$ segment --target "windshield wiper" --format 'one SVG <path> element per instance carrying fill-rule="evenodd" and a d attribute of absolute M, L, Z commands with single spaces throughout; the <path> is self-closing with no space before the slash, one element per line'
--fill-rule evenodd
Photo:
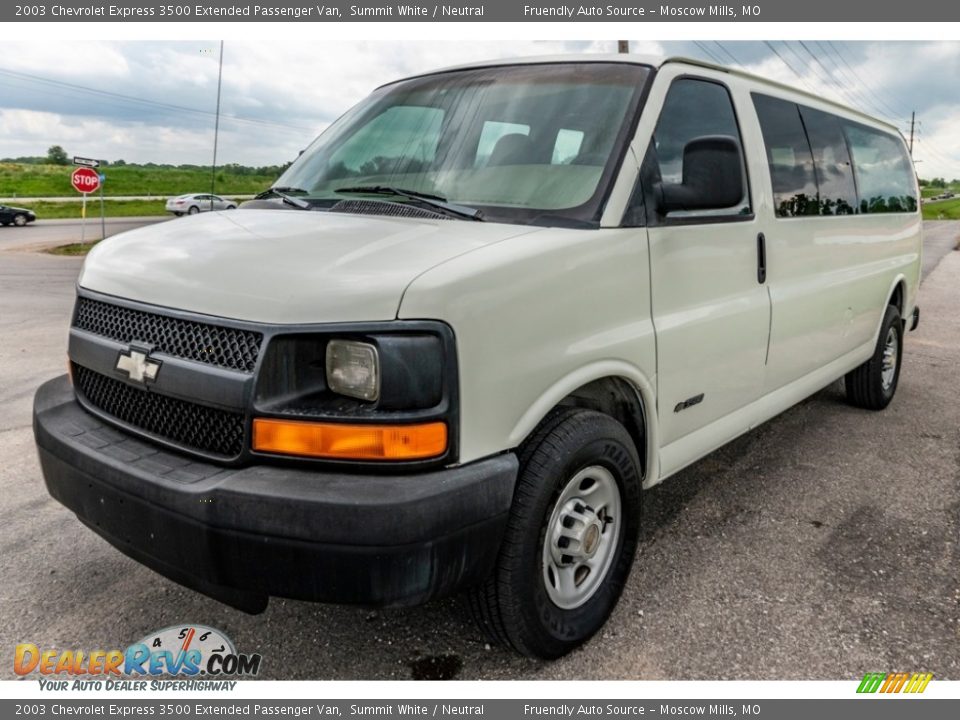
<path fill-rule="evenodd" d="M 294 197 L 288 194 L 294 192 L 306 194 L 308 191 L 301 188 L 279 186 L 281 187 L 272 187 L 256 195 L 254 199 L 264 199 L 273 196 L 278 197 L 285 203 L 301 210 L 312 210 L 311 204 L 299 198 Z"/>
<path fill-rule="evenodd" d="M 441 196 L 390 186 L 373 185 L 341 188 L 336 189 L 335 193 L 389 195 L 408 198 L 418 203 L 454 216 L 480 221 L 484 219 L 481 210 L 467 206 L 451 203 Z"/>

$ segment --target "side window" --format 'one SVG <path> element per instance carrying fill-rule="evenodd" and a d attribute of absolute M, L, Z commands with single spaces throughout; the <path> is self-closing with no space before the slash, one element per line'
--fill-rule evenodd
<path fill-rule="evenodd" d="M 841 120 L 836 116 L 810 108 L 801 106 L 800 111 L 812 150 L 817 183 L 819 191 L 819 215 L 848 215 L 857 213 L 857 193 L 852 167 Z"/>
<path fill-rule="evenodd" d="M 779 217 L 794 217 L 820 214 L 820 207 L 813 157 L 798 106 L 794 103 L 759 94 L 752 95 L 764 141 L 773 189 L 775 214 Z"/>
<path fill-rule="evenodd" d="M 845 131 L 853 161 L 860 198 L 860 212 L 867 213 L 900 212 L 916 212 L 917 204 L 913 167 L 902 141 L 894 136 L 851 122 L 845 124 Z"/>
<path fill-rule="evenodd" d="M 742 141 L 732 100 L 726 87 L 720 83 L 692 78 L 679 78 L 673 82 L 666 96 L 651 144 L 647 151 L 641 171 L 641 180 L 646 196 L 659 183 L 681 183 L 683 179 L 683 163 L 684 149 L 690 141 L 700 137 L 721 135 L 734 138 L 742 149 Z M 740 215 L 748 216 L 751 210 L 747 178 L 744 170 L 743 184 L 744 195 L 740 202 L 732 207 L 719 210 L 681 211 L 670 213 L 668 218 L 705 217 Z M 647 203 L 650 208 L 655 203 Z"/>

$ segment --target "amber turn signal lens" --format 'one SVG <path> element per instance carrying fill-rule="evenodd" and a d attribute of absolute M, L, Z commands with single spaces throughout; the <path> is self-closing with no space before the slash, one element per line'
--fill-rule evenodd
<path fill-rule="evenodd" d="M 447 425 L 442 422 L 408 425 L 364 425 L 323 423 L 261 418 L 255 418 L 253 422 L 253 450 L 260 452 L 322 458 L 362 460 L 413 460 L 438 457 L 447 450 Z"/>

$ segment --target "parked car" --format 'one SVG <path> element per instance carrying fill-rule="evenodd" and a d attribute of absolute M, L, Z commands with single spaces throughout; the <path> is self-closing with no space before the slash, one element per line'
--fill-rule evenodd
<path fill-rule="evenodd" d="M 24 226 L 30 222 L 34 222 L 37 218 L 35 213 L 29 209 L 0 205 L 0 225 L 7 226 L 12 224 L 16 226 Z"/>
<path fill-rule="evenodd" d="M 233 201 L 213 194 L 187 194 L 168 199 L 166 203 L 166 211 L 171 212 L 178 216 L 186 214 L 191 215 L 207 211 L 226 210 L 235 209 L 238 205 Z"/>
<path fill-rule="evenodd" d="M 597 633 L 615 607 L 635 559 L 644 491 L 839 378 L 853 406 L 880 411 L 895 398 L 906 331 L 918 325 L 921 234 L 917 181 L 904 141 L 894 126 L 812 94 L 735 70 L 687 60 L 618 55 L 497 61 L 417 76 L 383 86 L 324 132 L 253 208 L 199 218 L 186 228 L 161 223 L 108 239 L 90 251 L 79 279 L 69 345 L 71 376 L 50 380 L 36 392 L 34 429 L 49 493 L 120 550 L 178 582 L 249 612 L 262 611 L 271 596 L 368 605 L 405 605 L 465 590 L 478 622 L 493 638 L 531 656 L 555 659 Z"/>

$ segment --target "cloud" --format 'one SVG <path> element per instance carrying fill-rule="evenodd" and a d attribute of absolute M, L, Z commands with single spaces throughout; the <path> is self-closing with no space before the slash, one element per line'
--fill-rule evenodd
<path fill-rule="evenodd" d="M 146 162 L 209 163 L 212 145 L 219 45 L 218 41 L 156 42 L 20 43 L 7 40 L 0 71 L 0 156 L 44 154 L 50 144 L 62 144 L 71 152 Z M 226 42 L 224 55 L 220 161 L 270 165 L 292 159 L 318 132 L 379 85 L 404 76 L 461 63 L 513 56 L 613 52 L 616 42 L 405 41 L 289 43 L 267 40 Z M 843 42 L 771 43 L 782 59 L 764 42 L 664 42 L 633 40 L 630 48 L 633 53 L 697 57 L 742 65 L 746 70 L 885 117 L 905 131 L 912 110 L 919 115 L 917 147 L 923 175 L 960 176 L 960 98 L 943 79 L 960 76 L 960 42 Z"/>

